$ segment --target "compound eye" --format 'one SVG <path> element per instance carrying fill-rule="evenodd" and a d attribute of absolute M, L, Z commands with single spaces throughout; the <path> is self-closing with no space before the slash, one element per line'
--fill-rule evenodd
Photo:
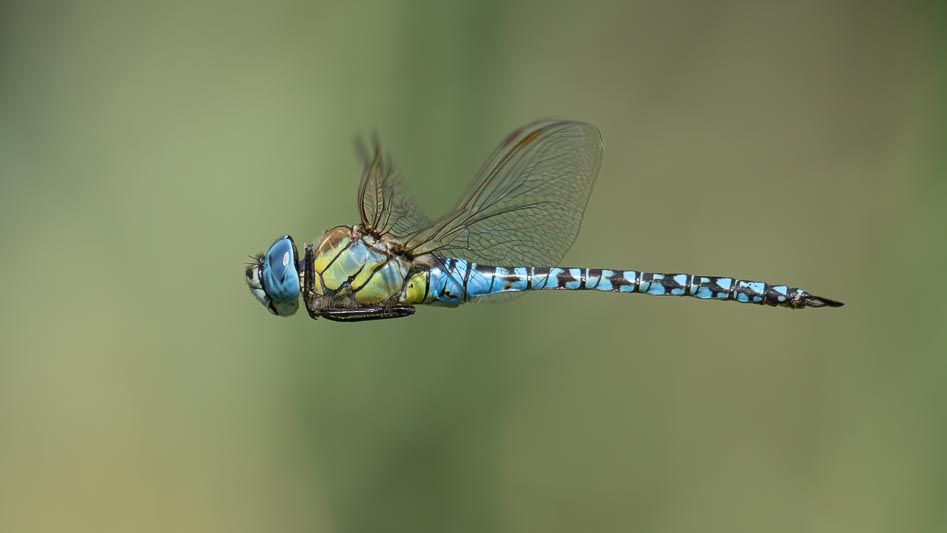
<path fill-rule="evenodd" d="M 280 250 L 275 250 L 274 253 L 268 255 L 269 268 L 275 271 L 284 271 L 289 264 L 293 261 L 292 253 L 292 249 L 285 249 L 285 247 L 280 247 Z"/>
<path fill-rule="evenodd" d="M 276 240 L 266 253 L 261 274 L 263 288 L 277 310 L 277 314 L 290 314 L 294 312 L 300 292 L 300 282 L 297 267 L 295 246 L 290 236 L 285 236 Z"/>

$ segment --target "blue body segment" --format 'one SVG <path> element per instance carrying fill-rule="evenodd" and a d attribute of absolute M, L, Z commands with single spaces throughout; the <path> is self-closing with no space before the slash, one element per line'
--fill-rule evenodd
<path fill-rule="evenodd" d="M 429 292 L 426 303 L 449 306 L 456 306 L 469 300 L 501 293 L 540 290 L 591 290 L 608 292 L 637 293 L 659 296 L 686 296 L 702 299 L 732 300 L 737 302 L 763 304 L 773 306 L 802 307 L 812 304 L 813 297 L 804 290 L 783 285 L 771 285 L 764 282 L 734 279 L 730 277 L 693 275 L 684 273 L 669 274 L 644 272 L 633 270 L 518 266 L 514 267 L 482 265 L 458 258 L 441 257 L 428 273 Z"/>

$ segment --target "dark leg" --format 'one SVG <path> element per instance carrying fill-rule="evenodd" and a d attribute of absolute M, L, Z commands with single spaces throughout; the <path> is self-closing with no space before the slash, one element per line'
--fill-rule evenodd
<path fill-rule="evenodd" d="M 414 314 L 415 310 L 414 306 L 404 306 L 384 307 L 380 306 L 378 307 L 350 308 L 322 309 L 318 310 L 318 316 L 331 320 L 349 322 L 386 319 L 404 317 L 409 316 Z"/>

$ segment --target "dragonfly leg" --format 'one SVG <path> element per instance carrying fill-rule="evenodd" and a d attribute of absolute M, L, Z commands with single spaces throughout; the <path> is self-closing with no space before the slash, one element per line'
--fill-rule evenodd
<path fill-rule="evenodd" d="M 320 317 L 335 321 L 343 321 L 348 322 L 385 319 L 404 317 L 409 316 L 414 314 L 415 310 L 414 306 L 377 306 L 375 307 L 349 308 L 328 308 L 320 309 L 315 313 L 311 313 L 313 318 Z"/>

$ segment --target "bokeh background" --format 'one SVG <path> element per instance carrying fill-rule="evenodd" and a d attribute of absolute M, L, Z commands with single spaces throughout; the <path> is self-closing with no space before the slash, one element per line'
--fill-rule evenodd
<path fill-rule="evenodd" d="M 947 309 L 943 292 L 947 214 L 945 8 L 938 2 L 269 2 L 7 2 L 0 10 L 0 532 L 217 532 L 915 532 L 947 531 Z M 424 207 L 433 213 L 448 207 L 499 140 L 520 123 L 549 115 L 590 121 L 602 129 L 608 150 L 570 264 L 721 274 L 792 283 L 847 303 L 843 309 L 798 312 L 741 305 L 601 294 L 540 294 L 505 304 L 419 310 L 411 319 L 350 325 L 270 317 L 246 292 L 242 265 L 284 232 L 309 241 L 329 226 L 356 221 L 354 194 L 360 170 L 351 146 L 355 134 L 377 131 Z"/>

